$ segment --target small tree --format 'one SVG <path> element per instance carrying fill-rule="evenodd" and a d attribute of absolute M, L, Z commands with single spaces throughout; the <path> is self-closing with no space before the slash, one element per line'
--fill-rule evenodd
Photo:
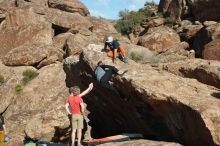
<path fill-rule="evenodd" d="M 152 12 L 146 7 L 141 9 L 140 8 L 137 12 L 133 11 L 130 11 L 129 13 L 129 11 L 125 9 L 124 11 L 120 11 L 119 14 L 120 19 L 117 22 L 114 27 L 115 27 L 117 31 L 121 33 L 123 35 L 127 35 L 127 36 L 131 33 L 132 33 L 136 26 L 140 25 L 141 22 L 146 18 L 150 16 L 151 16 Z"/>
<path fill-rule="evenodd" d="M 146 7 L 151 6 L 155 6 L 157 4 L 152 0 L 151 2 L 147 2 L 149 1 L 145 2 L 144 6 Z"/>
<path fill-rule="evenodd" d="M 165 20 L 165 25 L 167 25 L 167 26 L 172 28 L 175 23 L 175 21 L 170 17 L 166 17 Z"/>
<path fill-rule="evenodd" d="M 126 9 L 122 11 L 119 11 L 119 17 L 122 19 L 126 18 L 129 14 L 130 13 L 129 10 Z"/>

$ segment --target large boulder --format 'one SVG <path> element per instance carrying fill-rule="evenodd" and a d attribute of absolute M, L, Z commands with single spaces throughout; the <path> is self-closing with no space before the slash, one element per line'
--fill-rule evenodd
<path fill-rule="evenodd" d="M 217 22 L 215 21 L 206 21 L 202 24 L 206 27 L 210 27 L 209 26 L 217 24 Z"/>
<path fill-rule="evenodd" d="M 97 37 L 93 34 L 90 36 L 86 36 L 79 33 L 75 34 L 73 34 L 69 32 L 65 33 L 63 33 L 58 35 L 53 38 L 53 46 L 59 49 L 64 51 L 64 58 L 65 58 L 72 55 L 77 55 L 81 53 L 83 49 L 91 43 L 98 43 L 98 41 Z"/>
<path fill-rule="evenodd" d="M 220 20 L 220 16 L 218 15 L 220 11 L 220 5 L 218 0 L 161 0 L 158 9 L 158 11 L 163 13 L 168 16 L 172 17 L 173 19 L 178 21 L 186 17 L 192 17 L 196 19 L 197 20 L 202 21 L 211 20 L 218 21 Z"/>
<path fill-rule="evenodd" d="M 206 45 L 205 45 L 203 53 L 203 58 L 209 60 L 216 60 L 220 61 L 220 46 L 219 48 L 220 44 L 220 39 L 215 39 L 217 40 L 214 40 Z"/>
<path fill-rule="evenodd" d="M 120 40 L 124 42 L 128 42 L 130 41 L 126 38 L 120 35 L 116 30 L 113 25 L 115 24 L 113 23 L 108 20 L 101 19 L 93 17 L 89 17 L 91 18 L 89 19 L 91 23 L 92 23 L 94 27 L 93 28 L 93 32 L 97 37 L 98 41 L 103 43 L 104 40 L 106 36 L 113 36 L 115 38 Z"/>
<path fill-rule="evenodd" d="M 196 20 L 203 21 L 209 20 L 218 21 L 220 20 L 220 14 L 219 16 L 220 10 L 220 4 L 218 0 L 191 0 L 191 2 L 189 2 L 189 5 L 191 8 L 192 13 Z"/>
<path fill-rule="evenodd" d="M 78 13 L 69 13 L 64 11 L 53 9 L 48 9 L 47 12 L 46 16 L 49 21 L 54 25 L 66 31 L 70 30 L 70 28 L 72 32 L 77 32 L 81 29 L 87 29 L 92 30 L 93 26 L 91 22 L 87 19 L 89 18 L 83 16 Z"/>
<path fill-rule="evenodd" d="M 210 61 L 198 59 L 189 59 L 182 61 L 182 60 L 174 62 L 163 64 L 163 69 L 167 70 L 168 71 L 177 75 L 189 78 L 194 78 L 201 82 L 205 84 L 214 86 L 218 88 L 220 88 L 220 62 L 216 61 Z"/>
<path fill-rule="evenodd" d="M 140 63 L 149 63 L 153 62 L 154 58 L 156 54 L 155 53 L 151 51 L 147 48 L 140 46 L 132 44 L 128 44 L 128 43 L 125 45 L 128 57 L 129 58 L 132 60 L 133 60 Z"/>
<path fill-rule="evenodd" d="M 0 25 L 1 23 L 1 22 L 5 19 L 6 15 L 7 12 L 14 9 L 16 7 L 14 2 L 12 1 L 0 1 Z"/>
<path fill-rule="evenodd" d="M 22 73 L 26 70 L 31 69 L 35 70 L 34 67 L 27 66 L 15 67 L 9 67 L 5 66 L 1 61 L 0 63 L 0 67 L 1 69 L 0 76 L 3 77 L 4 81 L 0 86 L 0 113 L 3 113 L 15 98 L 16 93 L 15 90 L 15 86 L 20 83 L 20 82 L 22 79 Z"/>
<path fill-rule="evenodd" d="M 62 50 L 59 49 L 52 45 L 38 44 L 27 44 L 16 48 L 7 53 L 3 58 L 3 62 L 5 65 L 14 66 L 35 66 L 38 68 L 42 67 L 43 66 L 48 65 L 57 61 L 62 61 L 63 57 L 63 55 Z"/>
<path fill-rule="evenodd" d="M 97 37 L 93 35 L 94 36 L 85 36 L 80 34 L 76 34 L 74 35 L 70 35 L 67 40 L 66 43 L 68 44 L 66 44 L 68 48 L 69 52 L 70 50 L 69 55 L 76 55 L 81 53 L 83 49 L 83 48 L 87 47 L 90 43 L 96 43 L 99 41 L 95 38 Z"/>
<path fill-rule="evenodd" d="M 164 52 L 165 51 L 170 47 L 176 44 L 180 43 L 180 38 L 178 34 L 172 29 L 166 26 L 162 26 L 158 27 L 150 28 L 145 35 L 144 35 L 139 38 L 138 45 L 148 48 L 152 51 L 154 51 L 158 53 Z"/>
<path fill-rule="evenodd" d="M 159 12 L 163 13 L 164 14 L 166 15 L 164 16 L 168 16 L 172 18 L 172 19 L 178 21 L 176 22 L 180 22 L 182 18 L 189 14 L 189 8 L 186 3 L 186 0 L 161 0 L 159 4 L 158 11 Z"/>
<path fill-rule="evenodd" d="M 11 50 L 24 44 L 29 43 L 37 43 L 48 44 L 52 43 L 53 32 L 52 28 L 51 23 L 48 22 L 43 18 L 34 13 L 32 8 L 26 8 L 24 9 L 20 9 L 12 11 L 6 16 L 6 21 L 0 32 L 0 43 L 1 41 L 0 57 L 2 57 Z"/>
<path fill-rule="evenodd" d="M 175 20 L 180 20 L 183 18 L 188 17 L 192 17 L 196 19 L 197 20 L 202 21 L 211 20 L 218 21 L 220 20 L 220 16 L 218 15 L 220 12 L 220 4 L 218 0 L 161 0 L 159 6 L 158 11 L 163 13 L 168 16 L 172 17 Z"/>
<path fill-rule="evenodd" d="M 29 6 L 33 7 L 35 13 L 42 15 L 45 15 L 48 8 L 48 0 L 27 0 L 23 1 L 25 0 L 20 0 L 20 5 Z"/>
<path fill-rule="evenodd" d="M 162 140 L 177 141 L 184 145 L 219 145 L 220 143 L 219 127 L 220 121 L 220 111 L 219 90 L 213 87 L 201 83 L 194 79 L 183 78 L 164 71 L 152 69 L 152 66 L 135 63 L 129 60 L 129 64 L 125 64 L 121 62 L 117 62 L 115 66 L 121 70 L 130 70 L 122 77 L 113 77 L 113 81 L 117 88 L 118 94 L 104 89 L 94 82 L 96 89 L 96 91 L 90 94 L 96 98 L 86 100 L 91 112 L 90 123 L 94 132 L 109 134 L 113 134 L 123 132 L 142 133 L 147 138 L 153 138 Z M 90 82 L 94 80 L 92 75 L 97 63 L 100 59 L 107 64 L 113 65 L 110 59 L 104 56 L 101 52 L 102 46 L 95 46 L 93 45 L 84 50 L 80 61 L 81 73 L 81 79 L 85 86 Z M 114 103 L 116 99 L 117 104 Z M 195 138 L 195 132 L 197 136 Z"/>
<path fill-rule="evenodd" d="M 197 57 L 201 57 L 201 58 L 203 57 L 202 53 L 203 55 L 204 46 L 213 40 L 218 39 L 220 39 L 220 23 L 216 23 L 218 24 L 214 24 L 210 26 L 202 28 L 197 34 L 195 37 L 193 44 L 193 46 L 196 51 Z"/>
<path fill-rule="evenodd" d="M 83 3 L 82 3 L 78 0 L 64 0 L 66 1 L 60 0 L 49 0 L 48 3 L 49 7 L 58 9 L 69 12 L 73 13 L 77 12 L 83 16 L 88 16 L 90 14 L 88 10 Z"/>
<path fill-rule="evenodd" d="M 6 121 L 6 125 L 9 136 L 13 138 L 9 142 L 9 146 L 14 146 L 23 145 L 23 141 L 26 136 L 34 140 L 39 140 L 52 141 L 61 140 L 58 138 L 66 135 L 59 131 L 61 131 L 66 128 L 68 129 L 69 125 L 69 121 L 65 109 L 65 103 L 68 96 L 68 91 L 66 87 L 65 79 L 65 75 L 62 63 L 57 62 L 57 63 L 44 67 L 37 71 L 39 75 L 24 86 L 22 91 L 18 93 L 15 92 L 15 87 L 16 83 L 9 82 L 14 80 L 15 78 L 19 85 L 22 79 L 22 72 L 25 69 L 31 67 L 19 67 L 15 68 L 9 67 L 4 67 L 5 69 L 6 75 L 13 71 L 12 75 L 10 76 L 8 82 L 4 85 L 7 86 L 8 90 L 3 93 L 1 89 L 1 94 L 5 94 L 2 96 L 0 96 L 1 100 L 7 97 L 9 102 L 7 108 L 6 105 L 8 104 L 0 102 L 1 106 L 0 107 L 6 107 L 2 110 L 6 110 L 4 114 Z M 20 72 L 17 71 L 20 70 Z M 67 132 L 67 130 L 64 131 Z"/>
<path fill-rule="evenodd" d="M 4 27 L 8 28 L 19 27 L 34 24 L 46 23 L 46 22 L 45 18 L 40 15 L 38 15 L 35 13 L 34 12 L 33 7 L 26 7 L 18 9 L 8 12 L 6 18 L 6 26 Z"/>
<path fill-rule="evenodd" d="M 173 62 L 181 60 L 188 60 L 190 58 L 195 58 L 195 53 L 187 50 L 188 48 L 189 50 L 189 44 L 186 42 L 182 42 L 180 43 L 175 45 L 171 47 L 167 50 L 164 52 L 157 55 L 156 56 L 153 60 L 155 64 L 153 65 L 158 65 L 158 63 L 164 63 Z"/>
<path fill-rule="evenodd" d="M 15 1 L 13 0 L 7 0 L 9 1 L 4 0 L 2 1 L 0 1 L 0 14 L 5 14 L 7 12 L 12 10 L 16 8 Z"/>
<path fill-rule="evenodd" d="M 192 43 L 194 38 L 195 38 L 197 34 L 203 27 L 203 25 L 188 25 L 181 27 L 179 31 L 179 34 L 181 38 L 181 40 L 185 41 L 190 42 Z"/>
<path fill-rule="evenodd" d="M 146 19 L 141 23 L 141 26 L 147 29 L 151 27 L 157 27 L 163 25 L 165 23 L 165 19 L 160 17 L 150 17 Z"/>

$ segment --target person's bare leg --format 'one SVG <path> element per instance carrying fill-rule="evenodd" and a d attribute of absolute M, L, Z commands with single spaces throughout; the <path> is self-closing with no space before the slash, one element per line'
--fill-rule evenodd
<path fill-rule="evenodd" d="M 81 141 L 82 133 L 82 129 L 77 129 L 77 133 L 78 141 L 78 145 L 81 145 Z"/>
<path fill-rule="evenodd" d="M 75 139 L 76 133 L 76 129 L 73 129 L 72 132 L 72 146 L 75 146 Z"/>

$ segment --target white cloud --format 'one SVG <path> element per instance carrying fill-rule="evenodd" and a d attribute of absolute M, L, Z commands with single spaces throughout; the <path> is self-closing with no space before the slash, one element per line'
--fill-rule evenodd
<path fill-rule="evenodd" d="M 107 18 L 106 15 L 105 15 L 97 10 L 91 9 L 90 8 L 90 12 L 92 15 L 93 16 L 99 17 L 100 15 L 100 17 Z"/>
<path fill-rule="evenodd" d="M 148 2 L 152 2 L 152 0 L 132 0 L 132 2 L 137 3 L 143 3 L 143 4 L 148 1 Z M 153 0 L 154 2 L 158 2 L 160 0 Z"/>
<path fill-rule="evenodd" d="M 97 5 L 101 5 L 106 6 L 109 4 L 110 0 L 94 0 L 94 1 Z"/>
<path fill-rule="evenodd" d="M 145 0 L 132 0 L 133 3 L 145 3 L 147 1 Z"/>
<path fill-rule="evenodd" d="M 129 10 L 136 10 L 137 8 L 138 7 L 134 4 L 130 4 L 128 7 Z"/>

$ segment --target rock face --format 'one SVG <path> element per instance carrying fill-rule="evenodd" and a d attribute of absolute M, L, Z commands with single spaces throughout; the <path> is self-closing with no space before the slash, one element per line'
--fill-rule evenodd
<path fill-rule="evenodd" d="M 1 14 L 5 14 L 5 13 L 14 9 L 15 9 L 16 6 L 14 0 L 11 0 L 7 1 L 0 1 L 0 12 Z"/>
<path fill-rule="evenodd" d="M 11 68 L 7 67 L 1 62 L 0 61 L 0 66 L 1 70 L 0 75 L 4 78 L 5 82 L 0 87 L 0 113 L 2 113 L 10 104 L 14 98 L 15 89 L 14 88 L 16 84 L 19 84 L 19 81 L 22 80 L 22 72 L 28 69 L 35 69 L 32 67 L 19 67 Z"/>
<path fill-rule="evenodd" d="M 144 35 L 139 38 L 138 45 L 140 45 L 150 49 L 152 51 L 156 51 L 154 52 L 160 53 L 165 51 L 170 47 L 176 44 L 180 43 L 180 39 L 178 35 L 174 30 L 169 28 L 165 26 L 162 26 L 158 27 L 150 28 L 145 35 Z"/>
<path fill-rule="evenodd" d="M 148 18 L 142 22 L 141 26 L 144 28 L 157 27 L 163 25 L 165 22 L 164 18 L 156 17 L 152 17 Z"/>
<path fill-rule="evenodd" d="M 86 100 L 88 107 L 91 112 L 89 116 L 90 120 L 90 124 L 95 134 L 96 133 L 110 135 L 123 132 L 141 133 L 144 134 L 145 138 L 150 137 L 155 139 L 177 141 L 184 145 L 209 145 L 220 144 L 219 138 L 220 109 L 219 90 L 201 83 L 193 79 L 182 78 L 163 71 L 157 71 L 147 65 L 137 64 L 129 60 L 129 64 L 117 63 L 116 67 L 122 70 L 130 69 L 124 77 L 117 77 L 113 78 L 114 84 L 116 83 L 120 96 L 102 88 L 97 84 L 95 84 L 96 90 L 90 95 L 95 98 Z M 87 84 L 92 81 L 95 83 L 94 78 L 92 77 L 97 61 L 101 59 L 107 64 L 111 64 L 111 60 L 100 53 L 102 46 L 91 46 L 84 50 L 80 62 L 82 83 Z M 117 105 L 113 101 L 117 100 Z M 198 136 L 194 136 L 196 132 Z"/>
<path fill-rule="evenodd" d="M 147 19 L 137 30 L 136 39 L 141 46 L 129 44 L 129 40 L 117 33 L 113 26 L 114 22 L 89 16 L 88 10 L 79 0 L 0 0 L 0 98 L 0 111 L 5 117 L 8 134 L 10 138 L 8 146 L 19 146 L 24 145 L 23 140 L 30 139 L 34 141 L 41 140 L 56 142 L 67 142 L 70 136 L 70 124 L 65 109 L 65 103 L 68 96 L 68 88 L 77 85 L 84 91 L 90 82 L 94 82 L 94 89 L 84 100 L 87 104 L 88 113 L 85 121 L 91 125 L 86 125 L 86 138 L 97 138 L 125 133 L 142 133 L 146 139 L 152 139 L 160 141 L 171 141 L 190 146 L 205 145 L 209 146 L 220 145 L 220 120 L 219 62 L 212 61 L 188 60 L 194 57 L 194 53 L 188 51 L 189 43 L 181 42 L 177 33 L 168 27 L 163 26 L 164 20 L 157 17 Z M 100 51 L 103 47 L 103 39 L 108 35 L 121 40 L 128 49 L 128 57 L 137 54 L 143 60 L 142 64 L 129 60 L 128 65 L 118 61 L 114 65 L 121 70 L 129 70 L 124 76 L 115 76 L 111 79 L 118 92 L 110 91 L 101 87 L 93 76 L 97 61 L 102 60 L 107 64 L 113 65 L 111 61 L 106 54 Z M 205 27 L 201 29 L 200 25 L 184 23 L 186 41 L 196 38 L 195 48 L 201 49 L 205 48 L 204 56 L 218 59 L 219 23 L 211 22 L 204 22 Z M 188 17 L 191 12 L 194 16 L 194 11 L 188 12 L 189 5 L 200 4 L 204 1 L 191 1 L 179 0 L 167 0 L 165 11 L 178 20 L 184 17 Z M 174 143 L 141 140 L 121 143 L 123 145 L 179 145 Z M 31 69 L 40 74 L 38 76 L 24 85 L 22 72 Z M 202 13 L 195 18 L 202 19 L 207 16 Z M 195 5 L 195 13 L 201 9 Z M 21 86 L 21 91 L 15 88 Z M 99 47 L 94 44 L 102 43 Z"/>
<path fill-rule="evenodd" d="M 155 53 L 151 51 L 147 48 L 131 44 L 126 44 L 125 46 L 127 50 L 128 57 L 133 60 L 140 63 L 150 63 L 154 62 L 154 59 L 156 55 Z"/>
<path fill-rule="evenodd" d="M 37 44 L 31 44 L 27 45 L 24 45 L 16 48 L 11 51 L 3 58 L 3 62 L 5 65 L 16 66 L 20 66 L 24 65 L 29 66 L 35 66 L 39 68 L 43 66 L 48 65 L 57 61 L 62 61 L 63 59 L 63 55 L 62 50 L 57 49 L 56 47 L 51 45 Z"/>
<path fill-rule="evenodd" d="M 88 29 L 92 30 L 93 25 L 89 21 L 88 19 L 77 13 L 70 13 L 59 10 L 53 9 L 48 9 L 48 10 L 46 15 L 48 20 L 54 24 L 54 25 L 59 27 L 67 31 L 70 29 L 73 31 L 79 31 L 81 29 Z"/>
<path fill-rule="evenodd" d="M 185 42 L 181 42 L 181 43 L 175 45 L 169 48 L 169 49 L 164 52 L 157 55 L 156 56 L 154 59 L 154 63 L 156 63 L 155 66 L 158 63 L 165 63 L 178 61 L 183 60 L 188 60 L 190 58 L 195 58 L 195 53 L 188 51 L 186 50 L 189 48 L 189 44 Z"/>
<path fill-rule="evenodd" d="M 193 44 L 193 46 L 196 51 L 197 58 L 198 57 L 203 58 L 203 54 L 204 46 L 213 40 L 218 39 L 220 39 L 220 23 L 218 23 L 213 25 L 212 25 L 208 27 L 204 28 L 199 31 L 195 37 Z"/>
<path fill-rule="evenodd" d="M 185 25 L 187 26 L 183 26 L 181 29 L 180 27 L 181 31 L 179 32 L 181 39 L 181 40 L 193 43 L 193 39 L 195 38 L 197 34 L 203 27 L 203 25 Z"/>
<path fill-rule="evenodd" d="M 220 39 L 217 39 L 211 42 L 206 45 L 205 44 L 205 48 L 203 52 L 203 58 L 209 60 L 216 60 L 220 61 L 220 47 L 219 49 L 220 43 Z"/>
<path fill-rule="evenodd" d="M 87 47 L 90 43 L 97 43 L 98 41 L 94 35 L 92 36 L 86 36 L 79 34 L 75 34 L 77 35 L 70 35 L 67 40 L 67 46 L 70 52 L 69 53 L 70 55 L 74 55 L 79 54 L 82 52 L 83 48 Z"/>
<path fill-rule="evenodd" d="M 6 16 L 6 20 L 5 25 L 0 32 L 0 41 L 2 45 L 1 49 L 0 50 L 0 57 L 4 56 L 7 53 L 11 50 L 24 44 L 29 43 L 29 44 L 33 43 L 37 43 L 48 44 L 52 43 L 53 31 L 50 23 L 45 21 L 44 20 L 43 18 L 35 14 L 32 10 L 32 8 L 25 8 L 27 9 L 15 10 L 11 12 Z"/>
<path fill-rule="evenodd" d="M 209 20 L 218 21 L 220 20 L 220 16 L 218 15 L 220 12 L 220 5 L 218 0 L 161 0 L 159 6 L 158 11 L 163 13 L 166 15 L 171 17 L 175 20 L 179 20 L 186 17 L 194 17 L 196 20 L 203 21 Z"/>
<path fill-rule="evenodd" d="M 89 20 L 93 25 L 93 32 L 96 36 L 99 41 L 103 43 L 105 37 L 108 36 L 113 36 L 113 37 L 118 39 L 124 42 L 129 42 L 129 40 L 124 37 L 123 37 L 119 34 L 118 33 L 116 30 L 110 22 L 106 20 L 100 19 L 94 17 L 90 17 Z"/>
<path fill-rule="evenodd" d="M 88 16 L 89 14 L 89 12 L 87 8 L 78 0 L 64 0 L 66 1 L 60 0 L 49 0 L 48 3 L 49 7 L 58 9 L 69 12 L 73 13 L 77 12 L 81 14 L 83 16 Z"/>
<path fill-rule="evenodd" d="M 28 25 L 33 24 L 37 24 L 44 23 L 45 21 L 45 20 L 42 16 L 35 14 L 33 8 L 31 7 L 26 7 L 22 9 L 18 9 L 11 11 L 7 14 L 6 21 L 6 28 L 8 28 L 19 27 Z"/>
<path fill-rule="evenodd" d="M 6 109 L 2 107 L 8 107 L 6 112 L 3 114 L 5 115 L 7 130 L 8 128 L 9 137 L 13 137 L 10 141 L 9 145 L 12 146 L 22 145 L 23 141 L 26 136 L 36 140 L 40 139 L 50 141 L 55 140 L 56 142 L 57 136 L 60 137 L 58 133 L 69 126 L 69 122 L 64 106 L 66 100 L 68 96 L 68 91 L 66 87 L 65 80 L 65 74 L 61 63 L 56 63 L 43 68 L 38 71 L 39 75 L 25 86 L 23 87 L 23 91 L 17 94 L 15 92 L 15 85 L 20 83 L 22 79 L 22 72 L 31 67 L 16 67 L 18 68 L 1 66 L 4 70 L 5 74 L 3 74 L 5 77 L 8 76 L 8 80 L 5 84 L 5 88 L 1 88 L 1 97 L 0 95 L 1 101 L 7 100 L 7 102 L 0 102 L 1 112 Z M 58 135 L 54 134 L 57 133 Z"/>
<path fill-rule="evenodd" d="M 191 10 L 196 19 L 196 20 L 203 21 L 209 20 L 218 21 L 220 20 L 220 16 L 219 15 L 220 11 L 219 7 L 220 9 L 220 4 L 218 0 L 192 0 L 190 7 L 192 8 Z"/>
<path fill-rule="evenodd" d="M 163 68 L 168 71 L 177 75 L 190 78 L 194 78 L 203 83 L 214 86 L 218 88 L 220 88 L 220 63 L 217 61 L 209 61 L 198 59 L 194 59 L 192 60 L 188 60 L 166 63 L 168 64 L 163 64 Z"/>
<path fill-rule="evenodd" d="M 186 0 L 161 0 L 159 4 L 158 11 L 158 12 L 162 12 L 163 13 L 167 16 L 170 16 L 172 19 L 177 21 L 180 22 L 182 17 L 184 17 L 189 14 L 189 9 L 187 5 L 186 4 Z"/>

